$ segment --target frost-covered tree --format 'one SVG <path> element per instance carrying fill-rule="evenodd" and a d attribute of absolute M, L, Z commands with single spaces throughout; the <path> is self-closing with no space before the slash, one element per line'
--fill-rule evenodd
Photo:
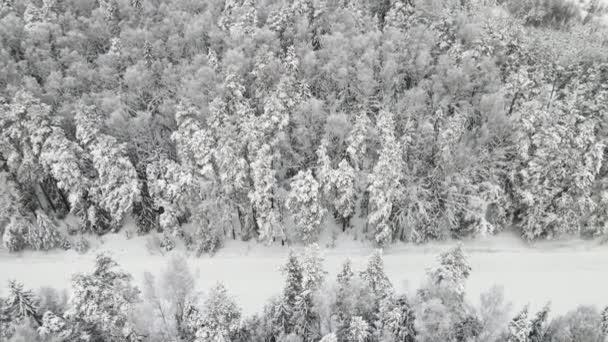
<path fill-rule="evenodd" d="M 390 219 L 393 213 L 393 207 L 399 195 L 400 181 L 403 173 L 401 144 L 396 140 L 393 115 L 389 112 L 384 110 L 380 112 L 377 121 L 377 128 L 380 133 L 381 139 L 381 148 L 379 160 L 374 167 L 370 176 L 368 189 L 369 195 L 370 210 L 368 221 L 373 230 L 374 238 L 377 243 L 381 246 L 391 242 L 393 238 L 393 224 Z"/>
<path fill-rule="evenodd" d="M 324 260 L 321 254 L 321 251 L 318 245 L 315 243 L 306 247 L 301 258 L 302 276 L 302 285 L 304 290 L 314 291 L 319 289 L 323 283 L 326 273 L 323 268 L 323 262 Z"/>
<path fill-rule="evenodd" d="M 257 152 L 254 160 L 251 164 L 251 168 L 253 183 L 253 189 L 249 194 L 255 213 L 256 222 L 259 227 L 259 240 L 271 243 L 278 238 L 284 241 L 285 237 L 284 228 L 279 216 L 278 209 L 277 195 L 275 171 L 272 166 L 272 154 L 271 147 L 265 143 Z"/>
<path fill-rule="evenodd" d="M 76 112 L 76 135 L 81 145 L 89 152 L 93 166 L 98 174 L 89 192 L 92 199 L 111 216 L 112 224 L 115 230 L 119 229 L 123 220 L 131 211 L 133 205 L 139 198 L 139 185 L 136 170 L 127 156 L 126 145 L 118 142 L 114 137 L 101 133 L 101 121 L 93 106 L 81 105 Z M 92 221 L 92 217 L 88 216 L 87 220 Z"/>
<path fill-rule="evenodd" d="M 393 290 L 392 284 L 385 273 L 381 250 L 376 250 L 369 258 L 365 269 L 360 274 L 361 277 L 367 284 L 372 291 L 378 303 L 382 299 L 392 294 Z"/>
<path fill-rule="evenodd" d="M 405 342 L 416 342 L 416 334 L 414 322 L 415 320 L 415 315 L 410 303 L 405 295 L 400 295 L 396 299 L 393 307 L 388 310 L 381 310 L 382 314 L 382 318 L 383 336 L 390 338 L 394 341 Z"/>
<path fill-rule="evenodd" d="M 273 320 L 276 325 L 278 325 L 278 330 L 286 334 L 292 333 L 293 326 L 291 321 L 295 307 L 297 297 L 302 293 L 303 289 L 302 283 L 303 279 L 303 271 L 301 263 L 294 251 L 292 249 L 289 254 L 287 262 L 282 270 L 286 277 L 282 298 L 278 303 Z"/>
<path fill-rule="evenodd" d="M 351 217 L 353 217 L 355 213 L 356 199 L 356 176 L 355 171 L 351 165 L 344 158 L 339 164 L 337 169 L 334 170 L 331 183 L 335 190 L 333 205 L 342 224 L 343 232 L 345 230 L 349 223 Z"/>
<path fill-rule="evenodd" d="M 346 151 L 351 162 L 356 170 L 360 170 L 364 167 L 363 163 L 366 159 L 367 149 L 368 148 L 367 143 L 369 138 L 369 134 L 368 132 L 372 126 L 371 121 L 365 111 L 359 111 L 355 119 L 355 122 L 348 138 L 348 146 Z"/>
<path fill-rule="evenodd" d="M 351 321 L 349 328 L 349 340 L 356 342 L 367 342 L 371 334 L 370 333 L 370 329 L 369 325 L 363 318 L 359 316 L 354 316 Z"/>
<path fill-rule="evenodd" d="M 529 336 L 531 331 L 531 325 L 528 316 L 528 307 L 526 306 L 513 318 L 509 324 L 508 328 L 509 332 L 508 337 L 508 342 L 530 342 Z"/>
<path fill-rule="evenodd" d="M 55 223 L 43 211 L 39 210 L 36 213 L 36 224 L 29 225 L 29 229 L 26 236 L 26 241 L 29 247 L 36 250 L 49 250 L 59 246 L 62 243 L 63 239 Z"/>
<path fill-rule="evenodd" d="M 204 305 L 204 310 L 201 315 L 200 326 L 196 333 L 196 342 L 217 341 L 232 341 L 235 334 L 240 325 L 241 313 L 239 308 L 234 300 L 228 296 L 227 291 L 223 284 L 218 284 L 210 290 Z"/>
<path fill-rule="evenodd" d="M 541 309 L 531 321 L 530 323 L 529 342 L 540 342 L 545 341 L 546 335 L 548 315 L 549 315 L 550 307 L 548 303 Z"/>
<path fill-rule="evenodd" d="M 37 314 L 37 300 L 32 292 L 24 289 L 23 284 L 11 280 L 8 284 L 9 293 L 5 304 L 10 317 L 15 320 L 18 320 L 26 318 L 32 318 L 39 324 L 41 323 Z"/>
<path fill-rule="evenodd" d="M 74 275 L 72 283 L 72 296 L 69 310 L 65 313 L 68 320 L 76 324 L 91 325 L 106 338 L 118 341 L 127 341 L 134 333 L 134 329 L 129 319 L 135 303 L 139 302 L 139 290 L 132 283 L 132 279 L 129 274 L 117 269 L 118 264 L 107 255 L 100 254 L 96 257 L 95 268 L 92 273 Z"/>
<path fill-rule="evenodd" d="M 439 255 L 439 265 L 428 273 L 429 277 L 432 283 L 438 286 L 444 287 L 452 291 L 460 296 L 463 296 L 465 292 L 465 281 L 470 276 L 471 268 L 467 259 L 462 250 L 462 245 L 456 247 Z"/>
<path fill-rule="evenodd" d="M 178 107 L 175 116 L 177 124 L 177 130 L 172 134 L 172 138 L 176 145 L 178 154 L 182 167 L 187 167 L 188 171 L 192 172 L 203 177 L 210 178 L 213 172 L 211 161 L 212 155 L 211 147 L 213 143 L 207 131 L 203 129 L 202 125 L 197 117 L 195 106 L 183 104 Z"/>
<path fill-rule="evenodd" d="M 288 195 L 287 202 L 287 207 L 292 213 L 299 237 L 306 243 L 311 243 L 317 240 L 321 224 L 326 211 L 321 204 L 321 196 L 318 182 L 314 178 L 310 169 L 305 172 L 301 171 L 292 179 L 291 185 L 291 189 Z"/>

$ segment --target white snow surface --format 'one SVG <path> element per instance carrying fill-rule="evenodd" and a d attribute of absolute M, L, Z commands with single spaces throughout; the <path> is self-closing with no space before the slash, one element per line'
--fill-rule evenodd
<path fill-rule="evenodd" d="M 506 299 L 513 304 L 513 310 L 519 310 L 523 305 L 530 304 L 531 309 L 537 309 L 550 300 L 553 314 L 564 313 L 580 305 L 595 305 L 602 307 L 608 304 L 608 247 L 594 241 L 571 240 L 541 242 L 528 245 L 509 232 L 495 236 L 464 241 L 462 243 L 473 270 L 467 284 L 467 295 L 474 304 L 479 304 L 479 295 L 495 285 L 504 286 Z M 72 275 L 77 272 L 91 272 L 95 255 L 103 251 L 114 257 L 123 269 L 131 273 L 137 284 L 141 284 L 145 270 L 157 275 L 167 265 L 168 255 L 151 254 L 146 245 L 146 237 L 135 237 L 127 241 L 122 233 L 99 238 L 95 247 L 86 254 L 80 255 L 72 251 L 30 252 L 13 255 L 0 248 L 0 293 L 5 292 L 3 285 L 10 279 L 17 279 L 30 288 L 49 286 L 57 288 L 69 288 Z M 272 296 L 280 293 L 283 286 L 283 276 L 279 269 L 285 262 L 289 248 L 280 246 L 265 246 L 255 242 L 230 241 L 214 256 L 188 256 L 187 260 L 197 280 L 197 288 L 203 292 L 219 281 L 223 282 L 247 315 L 261 312 L 266 301 Z M 398 292 L 414 293 L 424 279 L 426 270 L 435 264 L 439 253 L 460 242 L 446 241 L 420 246 L 404 244 L 397 244 L 384 251 L 385 270 Z M 368 256 L 374 250 L 372 245 L 354 240 L 348 235 L 339 236 L 333 249 L 322 245 L 328 278 L 333 280 L 344 260 L 350 258 L 355 268 L 362 269 Z"/>

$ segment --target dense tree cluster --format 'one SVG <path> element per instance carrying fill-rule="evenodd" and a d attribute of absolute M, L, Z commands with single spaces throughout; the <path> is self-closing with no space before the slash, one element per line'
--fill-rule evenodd
<path fill-rule="evenodd" d="M 420 342 L 428 341 L 470 342 L 603 342 L 608 336 L 608 307 L 600 312 L 594 307 L 580 307 L 563 315 L 552 317 L 549 304 L 533 314 L 527 306 L 512 313 L 510 304 L 506 302 L 501 288 L 495 287 L 482 294 L 479 307 L 465 299 L 466 281 L 472 270 L 459 246 L 441 254 L 436 265 L 428 271 L 426 282 L 414 293 L 402 294 L 392 285 L 384 271 L 381 252 L 373 253 L 362 270 L 356 271 L 347 259 L 334 280 L 323 269 L 323 259 L 320 250 L 314 244 L 298 253 L 291 251 L 284 267 L 285 283 L 282 293 L 270 299 L 262 313 L 246 317 L 223 285 L 219 283 L 204 293 L 198 292 L 195 279 L 184 257 L 174 256 L 157 276 L 145 273 L 142 290 L 134 286 L 130 275 L 120 270 L 112 259 L 104 255 L 98 255 L 93 273 L 74 275 L 70 299 L 51 288 L 43 288 L 35 294 L 14 281 L 9 282 L 5 297 L 0 297 L 0 341 L 55 342 L 93 341 L 98 342 L 168 341 L 185 342 Z"/>
<path fill-rule="evenodd" d="M 60 219 L 70 217 L 71 233 L 119 231 L 131 217 L 139 233 L 163 231 L 162 248 L 171 249 L 179 239 L 197 253 L 214 252 L 227 239 L 257 239 L 265 243 L 314 242 L 333 219 L 345 230 L 358 229 L 380 247 L 395 241 L 419 242 L 478 234 L 492 234 L 513 226 L 528 240 L 570 234 L 597 236 L 607 233 L 608 193 L 605 185 L 608 89 L 608 45 L 599 1 L 589 1 L 580 7 L 567 0 L 444 1 L 440 0 L 275 0 L 261 1 L 239 0 L 5 0 L 0 3 L 0 234 L 8 250 L 66 248 L 75 242 L 65 237 Z M 353 320 L 353 338 L 367 340 L 366 330 L 365 321 Z"/>

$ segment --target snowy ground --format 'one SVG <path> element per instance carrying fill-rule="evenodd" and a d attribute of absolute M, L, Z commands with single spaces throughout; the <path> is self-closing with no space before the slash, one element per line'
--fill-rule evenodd
<path fill-rule="evenodd" d="M 562 313 L 581 304 L 592 304 L 603 306 L 608 304 L 608 246 L 586 241 L 544 242 L 529 247 L 516 237 L 506 233 L 499 236 L 464 242 L 464 248 L 472 265 L 473 271 L 467 285 L 468 297 L 476 304 L 480 294 L 496 284 L 504 286 L 506 298 L 511 301 L 516 309 L 528 303 L 535 310 L 551 299 L 553 312 Z M 107 251 L 116 258 L 122 267 L 133 274 L 137 282 L 141 281 L 144 271 L 158 273 L 166 264 L 166 256 L 152 255 L 145 246 L 146 238 L 140 237 L 126 240 L 121 236 L 106 236 L 95 250 L 81 256 L 73 252 L 56 251 L 49 253 L 29 252 L 19 255 L 10 255 L 4 250 L 0 250 L 0 284 L 5 284 L 8 279 L 18 279 L 31 289 L 46 285 L 65 289 L 68 285 L 73 273 L 91 271 L 96 251 Z M 268 247 L 253 243 L 231 242 L 214 257 L 188 258 L 189 263 L 198 280 L 198 287 L 203 291 L 218 281 L 222 281 L 236 298 L 246 313 L 260 312 L 267 298 L 280 292 L 283 285 L 283 278 L 278 269 L 285 261 L 288 249 L 280 246 Z M 451 247 L 456 242 L 443 242 L 424 246 L 398 245 L 386 251 L 384 257 L 387 273 L 398 291 L 411 291 L 418 287 L 424 276 L 426 269 L 434 264 L 438 253 Z M 334 277 L 344 259 L 350 257 L 355 267 L 361 268 L 373 248 L 343 237 L 334 248 L 325 250 L 325 264 L 330 277 Z"/>

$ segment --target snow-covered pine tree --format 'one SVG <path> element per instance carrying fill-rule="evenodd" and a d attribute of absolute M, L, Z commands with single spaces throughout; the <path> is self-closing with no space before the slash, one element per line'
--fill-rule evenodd
<path fill-rule="evenodd" d="M 465 282 L 471 272 L 471 268 L 462 250 L 462 245 L 456 247 L 439 255 L 439 266 L 429 272 L 429 277 L 433 283 L 435 285 L 443 287 L 452 291 L 461 297 L 464 296 L 465 290 Z"/>
<path fill-rule="evenodd" d="M 201 316 L 200 326 L 196 333 L 196 337 L 195 342 L 219 341 L 232 341 L 239 327 L 241 318 L 241 312 L 234 299 L 229 296 L 224 285 L 219 283 L 210 290 L 204 306 L 204 310 Z"/>
<path fill-rule="evenodd" d="M 184 166 L 191 172 L 206 179 L 213 179 L 212 153 L 212 147 L 214 143 L 210 136 L 208 131 L 204 129 L 198 118 L 196 108 L 192 105 L 184 104 L 180 104 L 177 109 L 175 116 L 177 126 L 177 130 L 172 134 L 171 138 L 175 142 L 179 161 Z"/>
<path fill-rule="evenodd" d="M 547 326 L 548 317 L 550 309 L 550 304 L 548 303 L 542 308 L 530 322 L 530 330 L 528 338 L 530 342 L 541 342 L 545 341 L 547 330 Z"/>
<path fill-rule="evenodd" d="M 67 139 L 64 133 L 61 129 L 54 127 L 45 142 L 42 148 L 40 158 L 40 162 L 46 172 L 52 176 L 57 181 L 57 185 L 67 196 L 67 201 L 72 211 L 75 208 L 80 204 L 89 185 L 89 179 L 84 175 L 81 164 L 84 152 L 77 144 Z"/>
<path fill-rule="evenodd" d="M 530 342 L 529 337 L 531 329 L 531 325 L 528 316 L 528 306 L 526 306 L 513 318 L 509 324 L 508 329 L 508 342 Z"/>
<path fill-rule="evenodd" d="M 20 215 L 13 215 L 10 219 L 8 223 L 4 227 L 4 232 L 2 237 L 2 241 L 5 248 L 11 252 L 15 252 L 20 251 L 24 249 L 28 246 L 27 241 L 27 232 L 31 229 L 30 227 L 32 223 L 26 218 Z"/>
<path fill-rule="evenodd" d="M 381 315 L 383 331 L 384 336 L 389 338 L 393 341 L 406 342 L 416 342 L 416 333 L 414 324 L 415 318 L 414 312 L 406 296 L 404 295 L 399 295 L 394 301 L 393 307 L 388 310 L 380 310 L 383 314 Z M 385 300 L 384 302 L 393 300 Z"/>
<path fill-rule="evenodd" d="M 337 337 L 335 333 L 330 333 L 326 335 L 318 342 L 338 342 L 338 341 Z"/>
<path fill-rule="evenodd" d="M 272 318 L 279 330 L 286 334 L 291 333 L 293 328 L 291 321 L 295 306 L 297 297 L 302 293 L 303 289 L 302 285 L 303 277 L 303 272 L 301 263 L 294 251 L 290 249 L 290 251 L 286 265 L 282 269 L 282 270 L 286 277 L 285 284 L 282 297 L 278 304 L 279 306 L 275 312 L 276 316 Z"/>
<path fill-rule="evenodd" d="M 67 329 L 65 320 L 50 311 L 46 311 L 43 315 L 42 320 L 42 324 L 37 330 L 39 335 L 44 338 L 50 338 L 56 335 L 61 341 L 67 338 L 70 331 Z"/>
<path fill-rule="evenodd" d="M 317 158 L 317 170 L 316 174 L 318 182 L 321 186 L 323 196 L 328 201 L 331 197 L 333 185 L 332 180 L 334 171 L 331 164 L 331 161 L 327 153 L 327 146 L 328 142 L 326 140 L 322 140 L 316 152 Z"/>
<path fill-rule="evenodd" d="M 96 258 L 94 272 L 87 274 L 76 274 L 72 280 L 72 296 L 69 309 L 66 313 L 66 318 L 75 324 L 95 326 L 99 333 L 103 335 L 105 339 L 123 341 L 135 331 L 128 318 L 135 303 L 139 301 L 139 289 L 132 284 L 131 275 L 117 268 L 118 264 L 107 255 L 100 254 Z"/>
<path fill-rule="evenodd" d="M 47 251 L 57 247 L 63 242 L 63 239 L 57 228 L 56 223 L 41 210 L 36 210 L 36 224 L 31 224 L 26 235 L 26 242 L 29 247 L 34 249 Z"/>
<path fill-rule="evenodd" d="M 602 334 L 604 337 L 608 337 L 608 306 L 601 311 L 601 330 Z"/>
<path fill-rule="evenodd" d="M 376 250 L 369 258 L 366 268 L 360 274 L 361 278 L 365 281 L 374 293 L 377 303 L 382 299 L 392 294 L 393 290 L 393 286 L 384 271 L 384 266 L 382 258 L 382 250 Z"/>
<path fill-rule="evenodd" d="M 125 216 L 130 213 L 134 202 L 139 201 L 139 185 L 135 168 L 127 156 L 126 145 L 117 141 L 114 137 L 101 133 L 102 122 L 94 107 L 81 104 L 75 114 L 76 136 L 80 143 L 90 154 L 93 166 L 97 172 L 97 177 L 93 183 L 89 193 L 94 202 L 109 214 L 111 218 L 113 229 L 118 230 Z M 87 220 L 92 221 L 90 214 Z"/>
<path fill-rule="evenodd" d="M 301 258 L 302 276 L 302 285 L 304 290 L 316 291 L 320 288 L 324 281 L 326 273 L 323 268 L 323 258 L 319 246 L 315 243 L 314 243 L 306 247 Z"/>
<path fill-rule="evenodd" d="M 337 277 L 337 281 L 340 287 L 343 287 L 348 286 L 353 279 L 355 275 L 352 269 L 352 262 L 350 259 L 346 259 L 342 266 L 341 270 L 338 274 Z"/>
<path fill-rule="evenodd" d="M 291 185 L 291 189 L 288 195 L 287 202 L 287 207 L 291 212 L 295 222 L 298 235 L 305 243 L 312 243 L 318 239 L 321 224 L 326 211 L 321 204 L 319 185 L 313 176 L 310 169 L 305 172 L 301 171 L 292 179 Z"/>
<path fill-rule="evenodd" d="M 371 121 L 365 111 L 361 110 L 358 113 L 355 118 L 355 122 L 348 138 L 348 146 L 346 151 L 350 161 L 356 170 L 361 170 L 364 166 L 364 162 L 367 151 L 367 142 L 369 134 L 368 132 L 372 125 Z"/>
<path fill-rule="evenodd" d="M 124 218 L 130 214 L 134 203 L 139 200 L 140 190 L 136 171 L 126 154 L 126 145 L 119 143 L 112 137 L 102 135 L 97 138 L 96 142 L 90 150 L 93 163 L 98 175 L 95 185 L 91 192 L 101 207 L 109 213 L 112 219 L 113 228 L 117 230 L 120 228 Z"/>
<path fill-rule="evenodd" d="M 358 342 L 367 342 L 369 337 L 371 336 L 369 324 L 360 316 L 356 316 L 351 319 L 349 330 L 349 341 Z"/>
<path fill-rule="evenodd" d="M 279 216 L 278 209 L 278 204 L 276 200 L 276 195 L 277 187 L 275 173 L 272 166 L 273 157 L 271 148 L 268 144 L 264 144 L 257 152 L 254 160 L 251 164 L 251 170 L 253 182 L 253 190 L 248 194 L 255 212 L 255 218 L 259 228 L 259 240 L 271 243 L 278 239 L 284 242 L 285 236 L 284 228 Z"/>
<path fill-rule="evenodd" d="M 379 160 L 373 168 L 373 172 L 370 176 L 368 189 L 370 196 L 369 200 L 370 210 L 368 221 L 373 230 L 375 240 L 378 245 L 383 246 L 391 242 L 393 238 L 393 231 L 391 219 L 394 205 L 399 196 L 400 182 L 403 170 L 403 165 L 401 147 L 400 143 L 396 140 L 393 114 L 383 109 L 378 116 L 377 127 L 380 133 L 381 143 L 381 148 Z"/>
<path fill-rule="evenodd" d="M 331 182 L 335 190 L 333 205 L 342 224 L 343 231 L 345 231 L 350 222 L 350 218 L 354 216 L 356 203 L 356 176 L 355 171 L 345 158 L 343 159 L 333 173 Z"/>
<path fill-rule="evenodd" d="M 32 292 L 24 289 L 23 284 L 17 282 L 13 280 L 9 280 L 8 287 L 9 291 L 6 303 L 9 315 L 15 321 L 26 318 L 33 318 L 40 326 L 41 322 L 37 314 L 37 300 Z"/>

